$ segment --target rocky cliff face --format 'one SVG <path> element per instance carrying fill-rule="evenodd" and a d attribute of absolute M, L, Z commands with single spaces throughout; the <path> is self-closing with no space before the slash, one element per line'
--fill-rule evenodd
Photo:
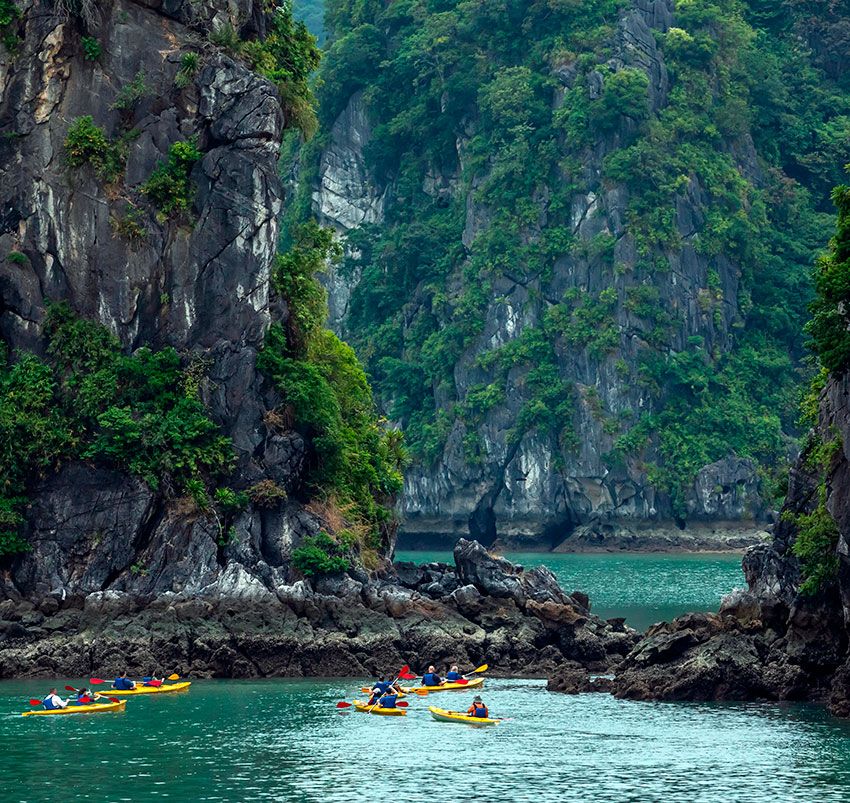
<path fill-rule="evenodd" d="M 230 24 L 245 37 L 264 34 L 266 19 L 260 3 L 119 1 L 93 4 L 21 2 L 15 51 L 0 54 L 0 207 L 0 251 L 24 253 L 26 264 L 0 263 L 0 333 L 12 349 L 39 350 L 46 303 L 67 300 L 77 314 L 104 323 L 128 350 L 169 345 L 208 366 L 201 392 L 214 420 L 233 441 L 238 460 L 234 476 L 242 487 L 267 477 L 292 492 L 299 487 L 305 447 L 301 436 L 265 425 L 263 416 L 281 401 L 255 368 L 256 355 L 273 314 L 269 272 L 276 249 L 282 193 L 277 168 L 284 118 L 275 86 L 207 43 L 211 27 Z M 238 538 L 223 552 L 216 542 L 214 522 L 195 508 L 117 472 L 75 462 L 34 488 L 27 526 L 32 549 L 3 574 L 6 594 L 87 593 L 118 589 L 144 594 L 196 590 L 220 579 L 224 565 L 234 561 L 267 580 L 285 569 L 292 542 L 320 525 L 294 501 L 268 511 L 249 507 L 234 524 Z M 175 142 L 195 137 L 203 155 L 190 176 L 198 188 L 189 220 L 157 217 L 138 191 Z M 89 166 L 71 170 L 63 143 L 71 122 L 90 114 L 111 140 L 125 135 L 129 145 L 123 179 L 106 187 Z M 175 81 L 185 52 L 197 53 L 197 68 L 186 82 Z M 99 42 L 100 54 L 93 61 L 84 56 L 83 37 Z M 129 236 L 121 223 L 131 217 L 144 236 Z M 127 87 L 135 83 L 143 88 L 127 103 Z"/>
<path fill-rule="evenodd" d="M 712 194 L 695 172 L 685 178 L 669 209 L 675 246 L 646 249 L 634 222 L 633 193 L 624 182 L 609 178 L 610 157 L 635 141 L 638 123 L 624 116 L 612 130 L 598 130 L 563 184 L 569 184 L 568 247 L 554 256 L 550 273 L 527 276 L 519 265 L 488 276 L 481 327 L 449 368 L 450 382 L 432 387 L 439 420 L 446 424 L 445 439 L 436 458 L 423 457 L 407 474 L 404 498 L 405 532 L 419 536 L 471 533 L 488 544 L 495 539 L 553 545 L 574 531 L 578 540 L 602 545 L 671 524 L 710 522 L 714 530 L 762 520 L 769 514 L 753 460 L 729 453 L 700 467 L 675 500 L 650 468 L 663 459 L 658 441 L 630 454 L 622 452 L 622 437 L 641 416 L 662 410 L 664 394 L 643 379 L 640 366 L 648 353 L 702 355 L 697 358 L 721 361 L 733 348 L 736 332 L 746 328 L 751 292 L 742 285 L 743 264 L 732 252 L 705 248 Z M 327 278 L 334 327 L 371 349 L 382 345 L 362 336 L 350 314 L 351 294 L 360 292 L 368 305 L 374 279 L 361 278 L 359 229 L 417 215 L 407 167 L 378 176 L 370 167 L 370 145 L 377 125 L 361 90 L 355 92 L 328 130 L 311 184 L 313 212 L 354 243 L 345 272 L 333 268 Z M 546 79 L 555 82 L 554 106 L 574 101 L 574 90 L 598 100 L 610 75 L 645 75 L 650 116 L 660 119 L 671 103 L 671 70 L 658 43 L 679 23 L 669 0 L 637 0 L 623 9 L 609 38 L 607 59 L 585 73 L 573 57 L 554 64 Z M 586 310 L 601 300 L 604 310 L 581 338 L 546 335 L 565 396 L 573 393 L 568 426 L 575 438 L 569 447 L 545 429 L 515 433 L 529 405 L 529 367 L 517 366 L 504 377 L 489 356 L 543 330 L 550 311 L 564 298 L 588 299 Z M 443 151 L 423 174 L 421 191 L 435 206 L 455 204 L 464 222 L 459 244 L 464 263 L 442 281 L 438 292 L 455 298 L 491 224 L 495 210 L 481 197 L 491 169 L 474 162 L 468 151 L 478 123 L 471 111 L 451 153 Z M 741 130 L 720 145 L 743 180 L 758 188 L 768 182 L 750 134 Z M 433 286 L 422 281 L 395 320 L 408 342 L 416 342 L 423 319 L 438 315 Z M 555 186 L 538 187 L 533 200 L 538 221 L 521 232 L 526 244 L 556 225 Z M 501 396 L 471 417 L 458 411 L 476 405 L 480 388 L 497 386 Z M 614 340 L 602 349 L 586 343 L 604 328 Z M 390 411 L 398 398 L 375 378 L 376 388 Z M 409 366 L 416 382 L 423 382 L 420 363 Z M 382 258 L 388 263 L 401 258 L 389 247 Z M 658 330 L 672 323 L 660 345 Z M 372 370 L 381 377 L 385 368 L 376 361 Z"/>
<path fill-rule="evenodd" d="M 813 464 L 811 450 L 805 453 L 791 474 L 783 520 L 777 526 L 771 543 L 756 546 L 747 551 L 742 565 L 749 589 L 736 589 L 724 598 L 719 613 L 689 614 L 650 628 L 618 668 L 612 683 L 592 689 L 585 671 L 566 666 L 554 674 L 550 688 L 574 693 L 589 690 L 609 691 L 624 698 L 679 700 L 805 700 L 826 703 L 833 714 L 850 717 L 848 630 L 850 603 L 848 562 L 850 522 L 847 503 L 850 474 L 850 452 L 845 445 L 850 434 L 850 383 L 846 375 L 830 381 L 821 396 L 820 415 L 812 443 L 841 441 L 840 449 L 831 455 L 826 466 Z M 826 491 L 825 504 L 837 527 L 837 574 L 814 595 L 799 592 L 804 573 L 792 548 L 800 533 L 794 517 L 811 515 L 819 505 L 821 482 Z"/>

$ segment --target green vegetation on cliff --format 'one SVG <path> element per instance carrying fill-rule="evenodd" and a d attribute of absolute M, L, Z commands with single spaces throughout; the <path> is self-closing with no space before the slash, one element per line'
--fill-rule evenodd
<path fill-rule="evenodd" d="M 122 353 L 118 340 L 103 326 L 76 317 L 65 303 L 51 306 L 44 324 L 47 356 L 44 360 L 32 354 L 22 354 L 12 363 L 4 352 L 0 373 L 0 556 L 28 548 L 18 531 L 30 487 L 71 459 L 89 459 L 138 475 L 154 488 L 166 485 L 178 491 L 203 492 L 211 480 L 226 473 L 233 459 L 231 444 L 209 418 L 198 396 L 198 384 L 203 374 L 202 362 L 183 366 L 174 348 L 155 351 L 143 347 L 130 356 Z"/>
<path fill-rule="evenodd" d="M 615 369 L 623 382 L 646 389 L 644 409 L 599 413 L 615 444 L 606 460 L 642 462 L 655 486 L 670 495 L 675 513 L 684 514 L 684 493 L 700 467 L 730 454 L 755 458 L 765 469 L 782 468 L 795 421 L 804 352 L 800 335 L 810 294 L 810 266 L 829 226 L 828 196 L 841 164 L 850 157 L 850 88 L 843 68 L 847 15 L 833 8 L 816 27 L 805 1 L 772 6 L 757 0 L 677 1 L 671 28 L 653 35 L 670 87 L 660 95 L 658 77 L 649 78 L 639 57 L 624 65 L 623 21 L 633 5 L 623 0 L 575 2 L 361 2 L 329 0 L 326 17 L 330 40 L 317 83 L 321 132 L 300 153 L 301 183 L 288 215 L 295 221 L 308 217 L 317 161 L 334 121 L 354 93 L 361 90 L 373 127 L 364 152 L 375 183 L 390 186 L 383 221 L 350 231 L 346 274 L 359 276 L 344 325 L 390 418 L 401 422 L 412 451 L 423 460 L 436 459 L 456 421 L 465 425 L 468 459 L 475 460 L 475 429 L 489 410 L 511 395 L 522 398 L 511 437 L 538 431 L 565 455 L 575 446 L 573 362 Z M 606 229 L 586 238 L 574 224 L 575 199 L 587 199 L 590 186 L 596 199 L 611 191 L 626 194 L 625 240 Z M 519 342 L 491 347 L 483 337 L 487 323 L 518 287 L 527 293 Z M 697 312 L 670 305 L 662 289 L 683 279 L 670 269 L 687 247 L 708 268 L 695 290 Z M 593 292 L 563 280 L 578 263 L 599 279 Z M 473 387 L 459 387 L 454 372 L 459 362 L 482 377 Z M 601 152 L 601 177 L 591 179 Z M 699 315 L 699 335 L 687 316 Z"/>

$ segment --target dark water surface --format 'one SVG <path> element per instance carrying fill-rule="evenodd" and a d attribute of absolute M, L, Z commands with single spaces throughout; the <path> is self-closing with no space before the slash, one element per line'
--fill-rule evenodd
<path fill-rule="evenodd" d="M 374 801 L 450 803 L 454 801 L 664 801 L 668 803 L 777 803 L 783 801 L 847 801 L 850 797 L 850 726 L 813 707 L 762 705 L 656 704 L 619 701 L 604 694 L 567 696 L 546 692 L 541 681 L 487 680 L 483 695 L 493 714 L 513 718 L 492 729 L 434 722 L 427 713 L 428 703 L 465 709 L 473 693 L 448 693 L 413 699 L 408 717 L 395 719 L 356 713 L 338 715 L 335 702 L 350 696 L 360 681 L 197 681 L 187 693 L 130 700 L 125 713 L 67 717 L 19 717 L 26 698 L 40 693 L 45 682 L 0 682 L 0 795 L 4 801 Z"/>
<path fill-rule="evenodd" d="M 527 553 L 505 553 L 505 557 L 528 568 L 544 564 L 553 571 L 565 591 L 581 590 L 590 596 L 592 611 L 603 618 L 624 616 L 630 625 L 642 631 L 653 622 L 668 620 L 688 611 L 717 611 L 722 596 L 734 588 L 746 586 L 741 569 L 741 555 L 718 553 L 679 554 L 643 553 L 616 553 L 564 554 L 531 552 Z M 453 563 L 451 552 L 399 551 L 395 559 L 423 563 L 434 561 Z"/>

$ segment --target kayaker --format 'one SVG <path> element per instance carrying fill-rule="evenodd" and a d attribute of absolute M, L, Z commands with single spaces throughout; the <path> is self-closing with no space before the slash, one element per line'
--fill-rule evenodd
<path fill-rule="evenodd" d="M 136 683 L 127 677 L 127 672 L 125 671 L 113 680 L 113 688 L 120 691 L 132 690 L 136 688 Z"/>
<path fill-rule="evenodd" d="M 42 704 L 45 709 L 48 710 L 65 709 L 68 705 L 69 700 L 64 700 L 58 696 L 57 689 L 55 688 L 51 688 L 48 695 L 43 699 Z"/>
<path fill-rule="evenodd" d="M 373 684 L 372 693 L 374 694 L 376 690 L 380 694 L 384 694 L 390 691 L 392 685 L 392 681 L 387 681 L 384 676 L 380 676 L 378 680 Z"/>
<path fill-rule="evenodd" d="M 428 667 L 428 671 L 422 676 L 422 686 L 430 687 L 443 685 L 444 681 L 436 674 L 435 667 L 432 665 Z"/>
<path fill-rule="evenodd" d="M 459 672 L 457 665 L 453 665 L 447 673 L 446 680 L 450 682 L 455 682 L 464 678 Z"/>
<path fill-rule="evenodd" d="M 489 718 L 489 711 L 487 707 L 483 702 L 481 696 L 476 696 L 467 712 L 468 715 L 478 718 Z"/>
<path fill-rule="evenodd" d="M 393 694 L 387 694 L 380 698 L 379 703 L 379 707 L 384 708 L 396 708 L 397 695 Z"/>
<path fill-rule="evenodd" d="M 78 705 L 87 705 L 93 703 L 98 696 L 99 695 L 92 695 L 88 689 L 84 687 L 84 688 L 78 690 L 75 702 Z"/>

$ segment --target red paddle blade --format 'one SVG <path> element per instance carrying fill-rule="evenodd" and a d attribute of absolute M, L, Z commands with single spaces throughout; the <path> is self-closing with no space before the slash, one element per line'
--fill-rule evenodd
<path fill-rule="evenodd" d="M 340 709 L 345 708 L 351 707 L 352 704 L 347 702 L 339 702 L 336 704 L 336 708 Z"/>
<path fill-rule="evenodd" d="M 104 680 L 99 678 L 90 678 L 90 683 L 93 684 L 102 684 L 106 682 L 108 682 Z"/>
<path fill-rule="evenodd" d="M 38 705 L 42 705 L 42 700 L 30 699 L 29 704 L 34 706 Z"/>
<path fill-rule="evenodd" d="M 401 678 L 405 680 L 414 680 L 418 677 L 410 672 L 400 675 Z"/>
<path fill-rule="evenodd" d="M 409 665 L 405 665 L 399 670 L 398 674 L 399 676 L 403 676 L 410 673 L 410 669 Z"/>
<path fill-rule="evenodd" d="M 76 688 L 69 685 L 67 685 L 63 688 L 68 691 L 77 691 L 77 689 Z"/>
<path fill-rule="evenodd" d="M 466 685 L 469 683 L 469 679 L 461 678 L 453 682 L 462 685 Z"/>
<path fill-rule="evenodd" d="M 114 697 L 109 697 L 110 702 L 114 703 L 118 703 L 122 701 L 118 698 Z"/>
<path fill-rule="evenodd" d="M 405 701 L 398 701 L 396 704 L 397 707 L 408 707 L 409 703 Z"/>

